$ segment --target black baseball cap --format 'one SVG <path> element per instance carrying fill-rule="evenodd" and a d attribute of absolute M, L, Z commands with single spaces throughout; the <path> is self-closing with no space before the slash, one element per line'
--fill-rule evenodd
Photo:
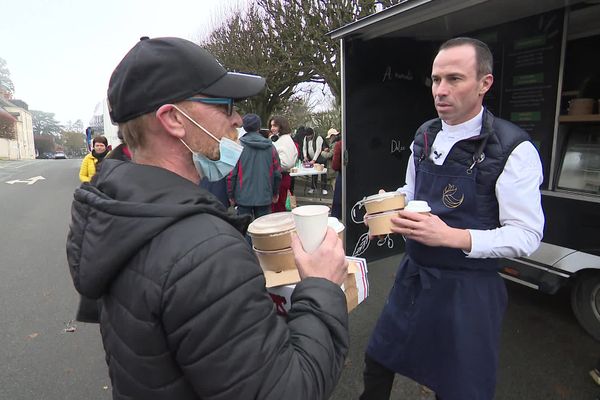
<path fill-rule="evenodd" d="M 174 37 L 152 38 L 142 37 L 138 43 L 127 53 L 113 72 L 109 82 L 108 101 L 111 119 L 117 123 L 125 122 L 158 109 L 161 105 L 181 101 L 198 94 L 214 97 L 221 97 L 239 100 L 261 93 L 265 85 L 265 79 L 257 75 L 229 72 L 207 51 L 191 41 Z"/>

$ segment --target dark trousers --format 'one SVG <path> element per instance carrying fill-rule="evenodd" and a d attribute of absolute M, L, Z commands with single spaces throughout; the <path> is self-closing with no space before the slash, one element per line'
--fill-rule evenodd
<path fill-rule="evenodd" d="M 271 205 L 259 206 L 249 206 L 237 205 L 237 211 L 238 215 L 250 215 L 255 219 L 270 213 L 271 211 Z"/>
<path fill-rule="evenodd" d="M 358 400 L 389 400 L 395 374 L 394 371 L 388 369 L 365 354 L 365 368 L 363 374 L 364 390 Z"/>
<path fill-rule="evenodd" d="M 327 173 L 324 174 L 312 176 L 312 183 L 311 185 L 312 189 L 316 189 L 317 188 L 317 184 L 318 176 L 322 177 L 321 178 L 321 188 L 322 190 L 326 190 L 328 181 Z"/>
<path fill-rule="evenodd" d="M 364 390 L 358 400 L 389 400 L 395 375 L 394 371 L 390 370 L 377 362 L 365 354 L 365 368 L 363 374 Z M 436 400 L 443 400 L 436 395 Z"/>

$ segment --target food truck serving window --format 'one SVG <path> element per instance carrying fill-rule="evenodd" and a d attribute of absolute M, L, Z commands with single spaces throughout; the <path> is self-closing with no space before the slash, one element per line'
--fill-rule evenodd
<path fill-rule="evenodd" d="M 573 128 L 569 135 L 564 155 L 559 173 L 558 186 L 559 189 L 569 190 L 600 195 L 600 124 L 596 124 L 585 126 L 583 125 L 577 128 Z"/>

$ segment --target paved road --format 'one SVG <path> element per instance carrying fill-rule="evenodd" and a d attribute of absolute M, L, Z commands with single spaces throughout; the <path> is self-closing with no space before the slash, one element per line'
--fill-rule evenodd
<path fill-rule="evenodd" d="M 79 323 L 74 333 L 63 332 L 66 325 L 73 317 L 78 298 L 69 277 L 64 248 L 73 189 L 78 185 L 77 174 L 80 160 L 37 160 L 13 162 L 0 161 L 0 218 L 3 235 L 0 240 L 0 322 L 0 399 L 103 400 L 110 399 L 109 382 L 97 326 Z M 497 400 L 593 400 L 600 392 L 586 374 L 600 354 L 600 346 L 578 327 L 568 306 L 568 298 L 563 295 L 551 297 L 514 285 L 509 285 L 510 302 L 504 326 Z M 332 398 L 336 400 L 356 399 L 361 389 L 362 353 L 371 330 L 391 285 L 399 257 L 370 263 L 371 297 L 350 314 L 351 349 L 342 378 Z M 414 382 L 398 378 L 395 383 L 392 399 L 412 399 L 429 400 L 433 397 Z M 12 180 L 25 180 L 38 176 L 45 177 L 29 186 L 25 183 L 6 184 Z"/>

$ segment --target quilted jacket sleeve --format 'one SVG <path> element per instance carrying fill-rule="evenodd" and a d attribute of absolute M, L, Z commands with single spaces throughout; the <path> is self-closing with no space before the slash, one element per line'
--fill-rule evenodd
<path fill-rule="evenodd" d="M 163 298 L 163 322 L 169 346 L 176 357 L 177 362 L 200 398 L 213 400 L 228 399 L 324 399 L 329 396 L 339 378 L 348 348 L 347 315 L 345 297 L 340 287 L 324 279 L 310 278 L 299 283 L 292 297 L 292 306 L 287 321 L 276 315 L 274 304 L 266 291 L 264 276 L 251 249 L 239 236 L 219 234 L 198 246 L 177 262 L 165 284 Z"/>

